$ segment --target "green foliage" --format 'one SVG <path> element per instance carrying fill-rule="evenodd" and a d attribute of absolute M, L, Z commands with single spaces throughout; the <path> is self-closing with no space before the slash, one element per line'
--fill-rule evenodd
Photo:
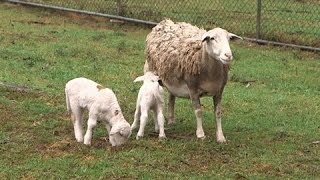
<path fill-rule="evenodd" d="M 319 145 L 311 143 L 320 140 L 319 121 L 320 111 L 319 102 L 320 66 L 319 55 L 290 49 L 258 46 L 244 42 L 231 43 L 235 58 L 230 73 L 230 80 L 226 86 L 222 101 L 223 115 L 223 129 L 228 141 L 226 144 L 216 144 L 215 139 L 215 130 L 211 98 L 202 98 L 204 114 L 204 128 L 207 138 L 202 141 L 197 140 L 195 134 L 196 124 L 190 101 L 182 99 L 177 99 L 176 112 L 177 124 L 166 127 L 167 140 L 160 142 L 153 130 L 152 117 L 146 129 L 146 136 L 141 140 L 135 140 L 136 131 L 124 147 L 114 149 L 105 141 L 106 131 L 100 123 L 94 131 L 93 144 L 89 147 L 75 141 L 72 124 L 69 117 L 65 112 L 64 85 L 68 80 L 82 76 L 92 79 L 114 90 L 127 120 L 132 124 L 137 94 L 140 84 L 134 84 L 133 79 L 143 73 L 145 38 L 150 30 L 130 25 L 118 25 L 106 23 L 105 19 L 53 12 L 5 4 L 0 4 L 0 82 L 28 87 L 29 91 L 23 92 L 10 89 L 0 86 L 0 179 L 170 179 L 236 179 L 240 178 L 259 179 L 318 179 L 320 170 Z"/>

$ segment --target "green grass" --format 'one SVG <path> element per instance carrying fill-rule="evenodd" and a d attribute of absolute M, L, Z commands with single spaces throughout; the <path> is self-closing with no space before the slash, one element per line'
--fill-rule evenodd
<path fill-rule="evenodd" d="M 174 0 L 153 0 L 152 3 L 141 0 L 94 0 L 89 2 L 86 0 L 70 0 L 66 1 L 58 0 L 30 0 L 33 2 L 84 10 L 123 16 L 150 21 L 159 22 L 164 18 L 170 18 L 175 21 L 183 21 L 190 22 L 206 29 L 211 29 L 218 26 L 226 29 L 239 35 L 246 37 L 256 38 L 257 0 L 203 0 L 201 1 L 183 0 L 178 1 Z M 320 2 L 317 0 L 271 0 L 267 1 L 262 1 L 261 24 L 261 39 L 311 46 L 316 47 L 320 47 L 320 40 L 319 42 L 320 31 L 318 27 L 320 26 Z"/>
<path fill-rule="evenodd" d="M 145 38 L 150 29 L 129 25 L 111 24 L 105 19 L 81 16 L 75 14 L 54 12 L 46 10 L 32 9 L 0 3 L 0 81 L 9 84 L 14 84 L 29 88 L 27 92 L 16 91 L 0 86 L 0 179 L 170 179 L 239 179 L 243 178 L 254 179 L 319 179 L 320 163 L 319 144 L 311 143 L 320 140 L 319 108 L 320 96 L 320 66 L 319 55 L 290 49 L 260 46 L 241 41 L 232 43 L 232 47 L 235 59 L 230 72 L 230 77 L 223 96 L 223 129 L 228 142 L 224 144 L 215 143 L 215 130 L 211 98 L 202 98 L 204 114 L 204 128 L 207 138 L 203 141 L 198 141 L 195 135 L 196 123 L 189 100 L 178 99 L 176 107 L 177 123 L 166 130 L 168 140 L 158 141 L 157 134 L 153 133 L 153 122 L 148 123 L 145 137 L 141 140 L 135 140 L 136 131 L 124 147 L 113 150 L 109 143 L 105 142 L 106 130 L 100 125 L 94 130 L 92 146 L 88 147 L 75 141 L 72 124 L 66 113 L 64 90 L 65 83 L 72 78 L 84 76 L 100 83 L 114 90 L 127 120 L 132 123 L 138 89 L 140 85 L 132 82 L 143 71 Z M 255 80 L 250 86 L 240 83 L 247 80 Z"/>

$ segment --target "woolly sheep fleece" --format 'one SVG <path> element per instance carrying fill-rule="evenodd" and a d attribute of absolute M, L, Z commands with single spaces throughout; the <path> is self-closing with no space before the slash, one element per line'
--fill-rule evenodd
<path fill-rule="evenodd" d="M 147 44 L 146 52 L 147 56 L 147 60 L 150 71 L 155 71 L 162 79 L 167 80 L 171 79 L 171 81 L 173 76 L 178 79 L 183 76 L 183 73 L 187 73 L 193 75 L 199 74 L 200 73 L 202 54 L 202 42 L 201 37 L 206 31 L 190 24 L 183 22 L 174 23 L 170 20 L 163 20 L 156 26 L 152 30 L 148 35 L 146 40 Z M 174 76 L 170 75 L 174 73 Z"/>

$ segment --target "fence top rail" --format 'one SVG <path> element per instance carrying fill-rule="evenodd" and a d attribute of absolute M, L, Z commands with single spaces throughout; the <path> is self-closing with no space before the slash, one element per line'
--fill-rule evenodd
<path fill-rule="evenodd" d="M 84 14 L 103 17 L 112 19 L 116 19 L 135 23 L 143 24 L 151 26 L 155 26 L 157 23 L 155 22 L 143 20 L 132 18 L 116 15 L 107 14 L 103 13 L 89 11 L 85 10 L 81 10 L 63 7 L 51 5 L 42 4 L 18 0 L 3 0 L 10 3 L 15 3 L 24 5 L 37 7 L 51 9 L 71 12 Z M 272 41 L 262 39 L 255 37 L 257 38 L 251 38 L 245 37 L 244 40 L 245 40 L 262 44 L 269 44 L 278 46 L 282 46 L 296 48 L 303 50 L 320 52 L 320 48 L 309 46 L 300 45 L 287 43 Z"/>

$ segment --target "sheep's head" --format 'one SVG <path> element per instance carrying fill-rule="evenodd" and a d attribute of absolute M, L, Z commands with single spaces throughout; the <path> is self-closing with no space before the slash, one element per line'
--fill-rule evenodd
<path fill-rule="evenodd" d="M 229 40 L 231 39 L 238 38 L 242 39 L 242 38 L 232 33 L 230 33 L 223 29 L 219 28 L 215 28 L 207 32 L 202 35 L 202 42 L 207 44 L 205 44 L 204 48 L 205 47 L 207 52 L 209 56 L 220 61 L 224 64 L 228 64 L 232 62 L 233 57 L 229 44 Z"/>
<path fill-rule="evenodd" d="M 109 140 L 112 146 L 118 146 L 122 145 L 127 142 L 131 134 L 131 129 L 130 124 L 125 121 L 120 121 L 122 122 L 117 123 L 113 126 L 112 127 L 109 134 Z"/>

